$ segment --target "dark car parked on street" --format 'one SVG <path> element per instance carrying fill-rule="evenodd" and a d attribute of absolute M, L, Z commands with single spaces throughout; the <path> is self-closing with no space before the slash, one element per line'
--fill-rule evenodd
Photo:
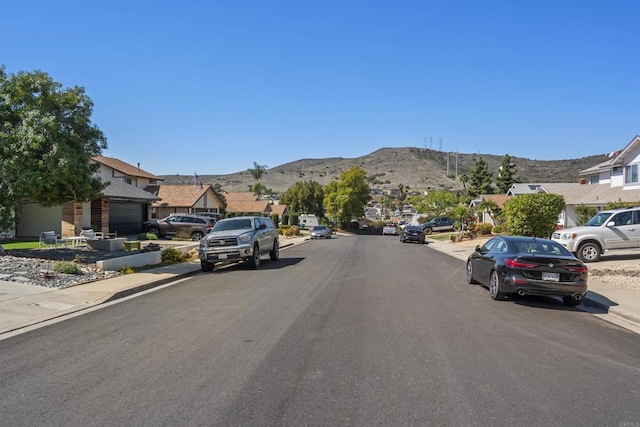
<path fill-rule="evenodd" d="M 400 234 L 400 242 L 404 243 L 409 242 L 417 242 L 425 245 L 425 236 L 423 231 L 420 226 L 407 225 Z"/>
<path fill-rule="evenodd" d="M 580 304 L 587 291 L 588 270 L 586 265 L 558 243 L 548 239 L 519 236 L 497 236 L 489 240 L 482 246 L 478 245 L 467 261 L 466 276 L 467 283 L 480 283 L 488 287 L 492 299 L 499 300 L 511 294 L 526 295 L 557 296 L 561 297 L 565 305 L 574 306 Z"/>
<path fill-rule="evenodd" d="M 175 214 L 162 219 L 146 221 L 143 224 L 143 232 L 152 233 L 159 237 L 174 237 L 187 238 L 197 242 L 208 233 L 215 223 L 214 219 L 196 215 L 188 214 Z"/>
<path fill-rule="evenodd" d="M 424 233 L 428 235 L 435 231 L 455 231 L 455 222 L 451 218 L 447 217 L 437 217 L 425 223 L 421 224 L 421 226 L 424 231 Z"/>

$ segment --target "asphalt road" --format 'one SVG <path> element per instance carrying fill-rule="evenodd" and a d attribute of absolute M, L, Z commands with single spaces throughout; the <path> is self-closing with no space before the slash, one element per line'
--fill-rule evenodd
<path fill-rule="evenodd" d="M 313 241 L 282 251 L 280 262 L 265 260 L 258 271 L 239 265 L 190 278 L 175 285 L 0 342 L 0 425 L 137 425 L 334 426 L 409 425 L 640 425 L 640 340 L 637 335 L 547 298 L 528 298 L 499 302 L 490 300 L 487 289 L 464 283 L 464 262 L 418 244 L 402 244 L 393 236 L 342 237 Z"/>

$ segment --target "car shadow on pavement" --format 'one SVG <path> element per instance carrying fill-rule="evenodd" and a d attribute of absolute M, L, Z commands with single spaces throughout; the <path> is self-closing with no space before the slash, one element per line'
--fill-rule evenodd
<path fill-rule="evenodd" d="M 258 270 L 271 270 L 282 269 L 299 263 L 305 258 L 297 257 L 289 257 L 285 258 L 281 258 L 277 261 L 272 261 L 268 259 L 262 259 Z M 210 273 L 217 274 L 221 274 L 227 272 L 232 272 L 240 270 L 254 270 L 247 262 L 230 262 L 227 264 L 216 265 L 214 271 Z"/>
<path fill-rule="evenodd" d="M 568 306 L 563 303 L 560 297 L 529 295 L 520 296 L 518 295 L 512 295 L 505 301 L 511 301 L 516 304 L 527 307 L 544 309 L 568 311 L 572 311 L 581 312 L 582 310 L 576 306 Z"/>

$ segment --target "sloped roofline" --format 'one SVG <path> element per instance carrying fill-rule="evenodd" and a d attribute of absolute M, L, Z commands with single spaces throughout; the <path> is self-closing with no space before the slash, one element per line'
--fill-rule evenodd
<path fill-rule="evenodd" d="M 92 159 L 96 162 L 111 168 L 128 176 L 150 179 L 151 180 L 164 181 L 164 179 L 139 168 L 123 161 L 112 157 L 100 156 L 94 156 Z"/>

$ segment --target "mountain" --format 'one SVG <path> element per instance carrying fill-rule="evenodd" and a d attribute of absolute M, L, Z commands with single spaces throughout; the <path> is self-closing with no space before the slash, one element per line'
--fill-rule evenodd
<path fill-rule="evenodd" d="M 397 188 L 400 183 L 411 190 L 458 189 L 462 187 L 456 176 L 469 173 L 476 159 L 480 157 L 486 162 L 495 179 L 498 170 L 502 163 L 503 155 L 450 153 L 428 149 L 408 147 L 404 148 L 384 148 L 367 155 L 355 158 L 346 158 L 304 159 L 284 164 L 267 170 L 259 182 L 275 192 L 284 192 L 297 182 L 312 180 L 324 185 L 333 180 L 338 180 L 340 174 L 354 166 L 358 166 L 366 171 L 370 187 L 386 189 Z M 542 183 L 579 182 L 579 172 L 609 159 L 606 155 L 599 155 L 567 160 L 556 160 L 548 161 L 511 157 L 517 171 L 520 182 Z M 220 184 L 223 190 L 228 192 L 249 191 L 255 180 L 247 169 L 237 173 L 222 175 L 199 175 L 204 184 Z M 193 184 L 195 178 L 190 175 L 161 175 L 167 185 Z M 250 159 L 257 162 L 261 159 Z"/>

